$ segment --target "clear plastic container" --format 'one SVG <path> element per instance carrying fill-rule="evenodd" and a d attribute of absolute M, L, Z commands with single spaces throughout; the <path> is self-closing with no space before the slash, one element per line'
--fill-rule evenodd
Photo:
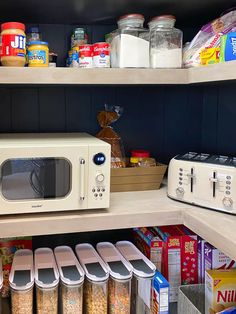
<path fill-rule="evenodd" d="M 60 282 L 60 300 L 59 305 L 61 314 L 82 314 L 83 310 L 83 292 L 84 272 L 77 259 L 71 248 L 67 246 L 59 246 L 54 249 L 54 252 L 60 276 L 61 281 Z"/>
<path fill-rule="evenodd" d="M 118 29 L 112 32 L 111 35 L 112 40 L 111 43 L 111 67 L 120 68 L 149 68 L 149 33 L 148 29 L 143 28 L 144 16 L 140 14 L 129 14 L 123 16 L 119 18 L 118 23 Z"/>
<path fill-rule="evenodd" d="M 97 244 L 97 250 L 100 255 L 104 261 L 108 270 L 110 275 L 108 287 L 108 314 L 130 314 L 131 302 L 131 287 L 132 271 L 132 267 L 130 263 L 128 263 L 112 243 L 106 242 L 102 242 Z"/>
<path fill-rule="evenodd" d="M 27 313 L 28 314 L 33 313 L 33 296 L 34 276 L 33 253 L 31 250 L 26 249 L 22 249 L 15 252 L 15 253 L 9 278 L 9 282 L 11 289 L 11 304 L 12 308 L 11 313 L 14 314 L 23 314 Z"/>
<path fill-rule="evenodd" d="M 0 256 L 0 313 L 2 313 L 2 296 L 1 292 L 3 284 L 3 279 L 2 264 L 2 259 Z"/>
<path fill-rule="evenodd" d="M 175 17 L 171 15 L 164 15 L 155 17 L 149 22 L 150 34 L 150 66 L 153 68 L 182 68 L 182 39 L 183 35 L 182 31 L 174 27 L 175 21 Z"/>
<path fill-rule="evenodd" d="M 84 314 L 103 314 L 107 313 L 108 309 L 108 282 L 109 274 L 105 264 L 92 245 L 86 243 L 84 244 L 78 244 L 76 247 L 76 252 L 80 262 L 85 272 L 86 278 L 84 286 Z"/>
<path fill-rule="evenodd" d="M 50 248 L 40 248 L 35 251 L 35 276 L 36 292 L 37 314 L 58 314 L 58 293 L 59 275 L 55 259 L 53 252 Z"/>
<path fill-rule="evenodd" d="M 127 261 L 129 261 L 133 268 L 133 275 L 131 291 L 131 314 L 152 314 L 152 294 L 151 290 L 152 284 L 156 269 L 155 265 L 149 260 L 137 249 L 135 245 L 130 242 L 126 241 L 120 241 L 115 244 L 117 248 Z"/>

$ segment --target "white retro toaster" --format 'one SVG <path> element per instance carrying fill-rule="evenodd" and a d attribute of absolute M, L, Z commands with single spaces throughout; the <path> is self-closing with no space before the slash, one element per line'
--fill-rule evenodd
<path fill-rule="evenodd" d="M 168 173 L 168 191 L 167 193 L 170 198 L 184 202 L 205 207 L 212 209 L 230 213 L 236 215 L 236 157 L 231 157 L 225 156 L 204 154 L 202 153 L 189 152 L 183 155 L 177 155 L 170 161 Z"/>

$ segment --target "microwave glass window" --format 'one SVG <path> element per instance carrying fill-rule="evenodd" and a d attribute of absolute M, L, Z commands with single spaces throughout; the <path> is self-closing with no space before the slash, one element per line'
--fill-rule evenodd
<path fill-rule="evenodd" d="M 27 158 L 23 159 L 10 159 L 4 162 L 1 167 L 1 191 L 4 197 L 8 200 L 42 199 L 52 199 L 65 197 L 71 191 L 71 165 L 68 160 L 61 158 Z"/>

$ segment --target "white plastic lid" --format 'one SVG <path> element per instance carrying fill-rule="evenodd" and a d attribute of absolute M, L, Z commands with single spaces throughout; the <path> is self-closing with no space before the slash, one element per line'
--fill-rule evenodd
<path fill-rule="evenodd" d="M 79 263 L 73 251 L 70 247 L 66 246 L 59 246 L 54 249 L 54 252 L 58 268 L 61 281 L 67 285 L 79 285 L 83 283 L 84 279 L 84 273 L 83 269 Z"/>
<path fill-rule="evenodd" d="M 136 276 L 144 278 L 149 278 L 154 276 L 155 274 L 156 268 L 154 264 L 145 256 L 138 250 L 134 244 L 128 241 L 120 241 L 115 244 L 117 248 L 124 257 L 125 258 L 130 262 L 133 267 L 133 272 Z"/>
<path fill-rule="evenodd" d="M 109 275 L 108 269 L 107 269 L 105 264 L 99 255 L 91 244 L 85 243 L 83 244 L 78 244 L 75 249 L 79 260 L 81 264 L 84 269 L 86 275 L 89 280 L 96 282 L 106 281 L 108 279 Z"/>
<path fill-rule="evenodd" d="M 21 291 L 30 289 L 34 284 L 34 270 L 33 257 L 33 253 L 31 250 L 27 249 L 22 249 L 15 252 L 9 277 L 9 283 L 11 288 L 15 290 L 19 290 Z"/>
<path fill-rule="evenodd" d="M 96 247 L 98 252 L 102 258 L 105 263 L 108 270 L 110 274 L 114 279 L 123 280 L 131 279 L 132 277 L 132 272 L 133 268 L 129 262 L 125 259 L 112 243 L 108 242 L 99 242 Z"/>
<path fill-rule="evenodd" d="M 35 281 L 36 285 L 42 288 L 53 288 L 57 286 L 59 282 L 59 274 L 55 259 L 53 252 L 50 248 L 40 248 L 36 250 L 35 251 Z"/>
<path fill-rule="evenodd" d="M 2 264 L 2 259 L 0 256 L 0 291 L 3 285 L 3 279 Z"/>

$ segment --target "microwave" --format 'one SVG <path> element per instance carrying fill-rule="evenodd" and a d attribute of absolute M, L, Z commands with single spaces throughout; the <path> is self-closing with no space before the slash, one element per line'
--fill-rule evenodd
<path fill-rule="evenodd" d="M 0 170 L 1 174 L 0 189 L 0 214 L 10 214 L 78 210 L 98 208 L 108 208 L 110 197 L 110 163 L 111 149 L 109 144 L 90 135 L 85 133 L 49 133 L 40 134 L 0 134 Z"/>

